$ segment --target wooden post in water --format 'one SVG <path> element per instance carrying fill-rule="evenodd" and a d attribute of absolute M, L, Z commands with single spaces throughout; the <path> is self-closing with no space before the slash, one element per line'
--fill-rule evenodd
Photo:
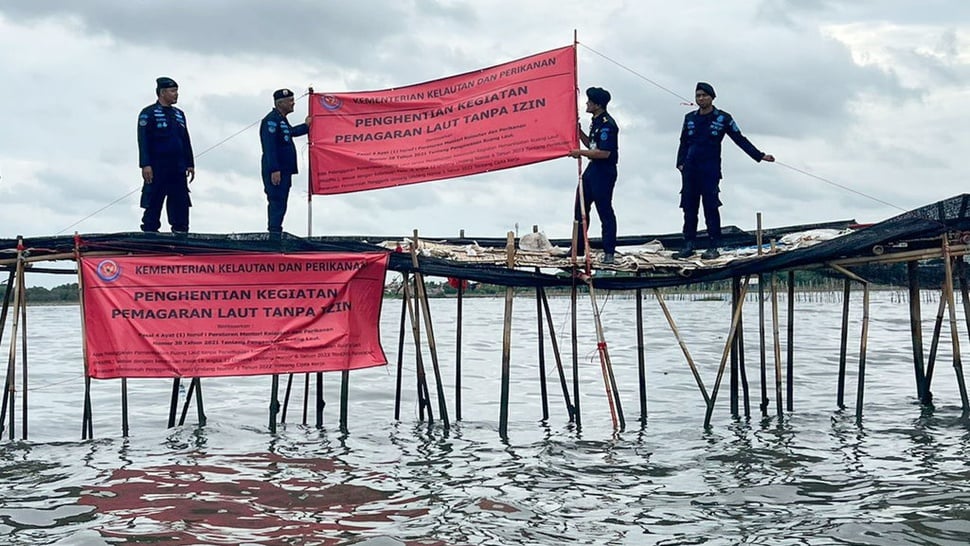
<path fill-rule="evenodd" d="M 970 403 L 962 367 L 962 361 L 960 353 L 960 347 L 955 306 L 954 287 L 952 268 L 952 259 L 947 235 L 943 234 L 942 240 L 945 269 L 946 294 L 948 307 L 953 358 L 953 367 L 956 374 L 957 383 L 961 399 L 963 416 L 970 414 Z"/>
<path fill-rule="evenodd" d="M 758 281 L 759 334 L 760 368 L 761 392 L 761 412 L 763 417 L 767 417 L 767 411 L 769 402 L 767 394 L 767 371 L 765 333 L 764 284 L 764 276 L 759 273 Z M 763 255 L 763 244 L 762 215 L 758 211 L 757 216 L 756 243 L 758 256 Z"/>
<path fill-rule="evenodd" d="M 429 425 L 433 423 L 433 413 L 430 403 L 430 394 L 428 390 L 425 371 L 421 344 L 420 321 L 416 315 L 414 302 L 412 300 L 410 284 L 405 284 L 404 291 L 408 313 L 412 328 L 412 336 L 415 347 L 416 371 L 416 380 L 419 415 L 419 420 L 424 420 L 425 411 L 427 411 Z M 412 252 L 416 251 L 412 247 Z"/>
<path fill-rule="evenodd" d="M 741 321 L 741 307 L 734 307 L 732 315 L 732 319 L 728 337 L 725 343 L 717 374 L 706 409 L 704 424 L 705 428 L 709 427 L 713 412 L 717 394 L 723 375 L 725 367 Z M 741 296 L 742 302 L 745 296 L 750 277 L 746 277 L 742 289 Z"/>
<path fill-rule="evenodd" d="M 574 421 L 576 412 L 575 408 L 570 400 L 568 385 L 556 336 L 554 323 L 549 305 L 544 288 L 540 287 L 540 295 L 548 327 L 551 345 L 556 363 L 557 370 L 569 420 L 570 422 Z"/>
<path fill-rule="evenodd" d="M 443 425 L 447 429 L 450 425 L 442 379 L 438 360 L 429 300 L 428 297 L 423 273 L 417 272 L 418 266 L 417 253 L 412 253 L 412 264 L 416 270 L 414 275 L 419 307 L 425 323 L 426 337 L 431 358 L 436 387 L 436 396 L 438 403 L 439 415 Z M 414 239 L 418 241 L 418 230 L 414 230 Z"/>
<path fill-rule="evenodd" d="M 324 397 L 324 392 L 323 372 L 316 372 L 315 406 L 315 427 L 319 429 L 323 428 L 323 415 L 326 403 Z"/>
<path fill-rule="evenodd" d="M 729 381 L 730 411 L 733 418 L 739 418 L 739 362 L 737 346 L 737 335 L 732 341 L 732 348 L 730 354 L 730 376 Z M 733 277 L 731 286 L 732 308 L 732 313 L 736 313 L 739 307 L 743 307 L 743 300 L 740 300 L 740 279 L 737 277 Z M 743 329 L 743 324 L 739 330 Z"/>
<path fill-rule="evenodd" d="M 499 429 L 501 437 L 505 438 L 508 434 L 508 422 L 510 387 L 511 330 L 512 310 L 514 291 L 513 286 L 508 286 L 506 290 L 503 327 L 503 339 L 501 369 L 501 383 Z M 509 231 L 507 235 L 507 265 L 510 269 L 514 268 L 515 245 L 513 232 Z"/>
<path fill-rule="evenodd" d="M 784 415 L 783 406 L 782 383 L 782 373 L 780 347 L 780 337 L 777 286 L 776 283 L 776 273 L 770 272 L 770 285 L 772 316 L 772 328 L 773 350 L 775 373 L 775 383 L 777 415 L 780 420 Z M 775 240 L 770 241 L 772 254 L 775 254 Z"/>
<path fill-rule="evenodd" d="M 637 346 L 639 399 L 640 405 L 640 421 L 641 425 L 645 425 L 647 421 L 647 385 L 645 361 L 645 349 L 643 319 L 643 297 L 642 288 L 638 287 L 635 292 L 636 302 L 636 324 Z M 637 278 L 641 278 L 641 271 L 638 269 L 636 273 Z"/>
<path fill-rule="evenodd" d="M 173 380 L 170 402 L 170 407 L 168 424 L 168 428 L 172 428 L 176 426 L 178 410 L 179 391 L 180 383 L 180 378 L 176 376 Z"/>
<path fill-rule="evenodd" d="M 941 289 L 938 310 L 935 321 L 933 334 L 931 340 L 931 344 L 926 367 L 924 389 L 922 404 L 927 405 L 932 404 L 932 391 L 931 386 L 935 368 L 935 364 L 940 338 L 943 321 L 948 299 L 945 293 L 945 284 Z"/>
<path fill-rule="evenodd" d="M 847 277 L 846 282 L 854 280 L 860 283 L 863 288 L 863 305 L 862 328 L 860 343 L 859 368 L 858 372 L 857 383 L 856 417 L 857 421 L 861 421 L 863 404 L 866 364 L 870 301 L 869 296 L 869 282 L 841 266 L 834 264 L 830 264 L 833 269 L 841 273 Z M 847 327 L 844 315 L 844 320 L 843 325 Z"/>
<path fill-rule="evenodd" d="M 28 439 L 28 380 L 27 314 L 26 295 L 27 289 L 26 285 L 24 267 L 19 267 L 19 284 L 21 288 L 19 292 L 20 297 L 21 321 L 21 347 L 22 369 L 22 432 L 21 437 L 24 441 Z"/>
<path fill-rule="evenodd" d="M 787 373 L 786 375 L 787 387 L 786 407 L 789 412 L 793 412 L 794 372 L 794 331 L 795 309 L 795 271 L 788 271 L 788 278 L 787 335 Z"/>
<path fill-rule="evenodd" d="M 456 335 L 456 357 L 455 376 L 456 420 L 460 421 L 462 418 L 462 392 L 461 372 L 462 370 L 462 338 L 463 316 L 463 298 L 465 290 L 465 279 L 459 279 L 457 293 L 457 312 Z"/>
<path fill-rule="evenodd" d="M 77 265 L 78 287 L 81 316 L 82 358 L 85 378 L 84 393 L 82 416 L 82 440 L 85 439 L 93 438 L 93 410 L 90 391 L 91 381 L 88 364 L 86 346 L 86 327 L 83 318 L 85 314 L 84 285 L 81 265 L 80 248 L 80 235 L 75 231 L 73 252 L 74 260 Z"/>
<path fill-rule="evenodd" d="M 293 372 L 292 373 L 287 374 L 287 381 L 284 394 L 284 398 L 280 415 L 280 423 L 285 423 L 287 415 L 290 397 L 291 395 L 294 376 Z"/>
<path fill-rule="evenodd" d="M 843 289 L 843 303 L 841 329 L 841 340 L 839 358 L 838 378 L 837 387 L 837 405 L 840 409 L 845 408 L 844 400 L 845 382 L 848 339 L 849 305 L 851 290 L 850 279 L 845 279 Z"/>
<path fill-rule="evenodd" d="M 735 290 L 738 295 L 738 304 L 741 308 L 741 319 L 737 333 L 735 337 L 735 345 L 737 356 L 737 363 L 743 397 L 744 409 L 744 416 L 749 419 L 751 415 L 749 385 L 746 372 L 744 347 L 743 308 L 746 298 L 740 298 L 740 292 L 741 290 L 740 279 L 733 280 L 736 284 Z"/>
<path fill-rule="evenodd" d="M 345 433 L 349 431 L 349 383 L 350 377 L 348 369 L 341 372 L 341 376 L 340 411 L 339 425 L 341 432 Z"/>
<path fill-rule="evenodd" d="M 573 389 L 573 402 L 575 413 L 575 422 L 577 427 L 581 428 L 581 415 L 580 382 L 578 348 L 578 285 L 577 278 L 578 274 L 577 251 L 577 244 L 579 235 L 579 222 L 574 220 L 572 238 L 572 267 L 570 300 L 571 316 L 571 338 Z"/>
<path fill-rule="evenodd" d="M 398 352 L 396 376 L 394 418 L 396 421 L 400 421 L 400 416 L 403 376 L 403 361 L 405 337 L 405 325 L 407 317 L 408 298 L 409 298 L 406 288 L 409 282 L 408 273 L 404 272 L 402 275 L 402 300 L 398 346 Z"/>
<path fill-rule="evenodd" d="M 278 399 L 279 383 L 279 374 L 272 374 L 271 379 L 271 397 L 269 407 L 269 431 L 271 434 L 275 434 L 277 430 L 277 418 L 280 408 Z"/>
<path fill-rule="evenodd" d="M 545 359 L 545 344 L 543 324 L 542 291 L 542 286 L 536 286 L 536 293 L 537 324 L 538 356 L 538 361 L 540 390 L 542 421 L 547 421 L 549 417 Z M 533 233 L 538 233 L 538 225 L 533 225 Z M 540 274 L 540 268 L 536 266 L 535 272 Z"/>
<path fill-rule="evenodd" d="M 124 438 L 129 436 L 128 400 L 127 378 L 121 378 L 121 391 L 122 413 L 122 432 Z"/>
<path fill-rule="evenodd" d="M 16 274 L 15 274 L 13 302 L 13 319 L 11 327 L 7 372 L 5 386 L 5 398 L 9 399 L 8 430 L 8 438 L 12 441 L 15 437 L 15 415 L 16 393 L 16 367 L 17 337 L 23 300 L 22 293 L 26 288 L 22 285 L 23 255 L 23 242 L 18 237 Z"/>
<path fill-rule="evenodd" d="M 15 278 L 16 270 L 12 268 L 6 285 L 2 310 L 0 313 L 0 339 L 1 339 L 6 322 L 9 306 L 15 285 Z M 8 367 L 3 386 L 2 405 L 0 408 L 0 436 L 6 428 L 6 417 L 9 403 L 11 414 L 13 411 L 13 400 L 9 400 L 9 391 L 8 387 L 11 380 L 11 375 Z"/>
<path fill-rule="evenodd" d="M 924 348 L 923 349 L 920 292 L 920 286 L 918 274 L 918 261 L 908 261 L 907 265 L 909 296 L 910 323 L 915 379 L 918 399 L 922 401 L 925 395 Z M 966 306 L 966 295 L 964 299 Z"/>

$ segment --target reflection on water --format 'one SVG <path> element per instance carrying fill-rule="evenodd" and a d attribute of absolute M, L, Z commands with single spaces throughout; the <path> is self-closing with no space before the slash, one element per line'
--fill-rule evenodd
<path fill-rule="evenodd" d="M 561 400 L 550 399 L 550 420 L 541 422 L 532 299 L 516 300 L 509 439 L 497 435 L 502 301 L 466 300 L 463 363 L 463 421 L 447 429 L 418 422 L 415 394 L 407 391 L 401 423 L 392 421 L 394 369 L 368 370 L 353 374 L 350 432 L 341 434 L 335 425 L 337 404 L 328 404 L 324 430 L 286 423 L 274 437 L 266 432 L 269 378 L 204 380 L 208 426 L 165 429 L 170 381 L 130 381 L 131 438 L 120 438 L 120 394 L 117 381 L 95 383 L 95 440 L 80 442 L 80 355 L 76 307 L 31 308 L 31 441 L 0 443 L 0 535 L 4 544 L 285 544 L 448 545 L 471 544 L 966 544 L 970 539 L 970 427 L 961 416 L 954 376 L 942 347 L 934 387 L 938 404 L 932 411 L 915 404 L 911 360 L 898 332 L 908 332 L 906 305 L 875 296 L 872 309 L 864 419 L 857 423 L 854 410 L 834 407 L 841 306 L 801 302 L 796 325 L 795 411 L 780 422 L 775 418 L 772 370 L 769 417 L 762 419 L 755 402 L 752 420 L 732 420 L 723 390 L 711 429 L 703 430 L 703 401 L 660 312 L 646 317 L 649 415 L 645 426 L 637 427 L 636 341 L 631 299 L 612 298 L 604 305 L 604 321 L 630 430 L 613 434 L 595 354 L 595 337 L 587 321 L 581 336 L 583 429 L 568 423 Z M 713 380 L 727 330 L 728 303 L 672 301 L 669 305 L 706 381 Z M 436 333 L 449 403 L 453 404 L 454 301 L 434 301 Z M 396 362 L 397 306 L 385 305 L 384 344 L 391 362 Z M 756 324 L 747 324 L 749 378 L 757 378 Z M 569 323 L 565 300 L 551 300 L 559 330 Z M 405 369 L 406 387 L 413 392 L 413 344 L 408 343 Z M 326 398 L 335 401 L 340 384 L 328 374 Z M 558 393 L 556 371 L 548 365 L 551 397 Z M 711 326 L 713 317 L 723 317 L 723 328 Z M 751 384 L 754 402 L 760 398 L 756 382 Z M 850 354 L 850 371 L 859 356 Z M 569 340 L 559 331 L 561 347 Z"/>

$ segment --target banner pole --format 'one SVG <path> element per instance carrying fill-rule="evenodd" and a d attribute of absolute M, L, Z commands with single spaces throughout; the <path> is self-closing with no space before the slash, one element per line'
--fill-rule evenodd
<path fill-rule="evenodd" d="M 307 134 L 308 140 L 308 150 L 307 159 L 308 163 L 307 184 L 307 238 L 312 237 L 312 204 L 313 186 L 312 182 L 313 176 L 313 142 L 312 125 Z M 320 402 L 322 401 L 323 378 L 322 373 L 317 373 L 317 419 L 316 424 L 318 428 L 322 427 L 322 407 Z M 303 420 L 303 424 L 307 425 L 307 413 L 310 378 L 309 372 L 305 373 Z M 312 106 L 314 90 L 312 86 L 308 88 L 308 115 L 312 115 Z M 293 381 L 291 373 L 289 381 Z M 288 403 L 288 395 L 286 401 Z"/>
<path fill-rule="evenodd" d="M 582 158 L 577 156 L 577 179 L 578 181 L 577 192 L 580 210 L 581 233 L 578 235 L 584 246 L 585 254 L 585 272 L 588 276 L 591 272 L 591 251 L 588 234 L 588 220 L 586 212 L 586 204 L 582 180 L 583 169 L 582 168 Z M 573 46 L 574 68 L 574 87 L 578 104 L 578 98 L 580 94 L 578 82 L 578 31 L 574 28 L 574 42 Z M 574 243 L 571 254 L 573 265 L 577 265 L 577 249 Z M 579 118 L 577 114 L 577 127 L 580 123 Z M 577 143 L 578 146 L 583 143 Z"/>
<path fill-rule="evenodd" d="M 93 438 L 92 407 L 90 390 L 91 386 L 90 365 L 88 356 L 85 317 L 84 279 L 83 280 L 79 232 L 74 232 L 74 258 L 77 265 L 78 279 L 79 304 L 81 315 L 82 360 L 84 368 L 84 376 L 85 382 L 82 415 L 82 440 Z M 128 431 L 123 430 L 123 434 Z"/>

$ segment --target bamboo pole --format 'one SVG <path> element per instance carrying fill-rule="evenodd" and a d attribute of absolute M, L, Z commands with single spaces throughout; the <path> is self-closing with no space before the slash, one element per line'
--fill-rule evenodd
<path fill-rule="evenodd" d="M 462 338 L 463 316 L 463 300 L 465 288 L 465 280 L 459 279 L 457 294 L 457 312 L 456 335 L 455 397 L 456 411 L 456 420 L 459 421 L 463 418 L 461 410 L 462 406 L 462 383 L 461 379 L 462 365 Z"/>
<path fill-rule="evenodd" d="M 547 421 L 549 417 L 547 384 L 546 379 L 545 342 L 543 323 L 542 292 L 542 287 L 537 285 L 536 291 L 537 329 L 537 343 L 540 390 L 542 421 Z M 538 225 L 533 225 L 533 233 L 538 233 Z M 541 271 L 539 267 L 534 267 L 537 274 Z"/>
<path fill-rule="evenodd" d="M 782 376 L 780 345 L 780 339 L 777 286 L 776 281 L 776 275 L 773 271 L 770 276 L 771 309 L 773 350 L 775 374 L 775 388 L 777 415 L 780 420 L 784 415 L 783 405 Z M 775 251 L 775 241 L 770 240 L 772 255 Z"/>
<path fill-rule="evenodd" d="M 870 283 L 857 275 L 841 266 L 832 264 L 832 268 L 841 273 L 847 277 L 847 281 L 854 280 L 860 283 L 863 287 L 863 305 L 862 328 L 860 343 L 859 368 L 857 380 L 856 420 L 861 422 L 863 403 L 865 378 L 868 334 L 870 301 L 869 296 L 869 291 Z"/>
<path fill-rule="evenodd" d="M 428 391 L 421 344 L 420 322 L 416 315 L 414 302 L 412 300 L 410 284 L 405 284 L 405 298 L 407 302 L 408 315 L 412 326 L 412 336 L 415 347 L 416 369 L 416 381 L 418 401 L 419 419 L 424 420 L 425 411 L 427 410 L 429 425 L 434 422 L 433 414 L 430 402 L 430 394 Z"/>
<path fill-rule="evenodd" d="M 176 425 L 176 421 L 178 409 L 180 378 L 177 377 L 173 379 L 172 391 L 170 401 L 168 428 L 172 428 Z"/>
<path fill-rule="evenodd" d="M 509 285 L 506 289 L 503 326 L 503 341 L 502 350 L 499 430 L 501 437 L 506 438 L 508 434 L 508 423 L 510 388 L 511 331 L 512 311 L 514 292 L 514 288 Z M 514 268 L 514 257 L 515 253 L 514 240 L 514 232 L 508 231 L 507 236 L 506 247 L 508 268 Z"/>
<path fill-rule="evenodd" d="M 949 244 L 945 234 L 942 239 L 945 269 L 946 294 L 949 313 L 949 318 L 954 370 L 956 374 L 957 383 L 961 399 L 963 416 L 970 414 L 970 402 L 963 372 L 956 313 L 955 307 L 953 274 L 952 269 L 952 259 L 949 252 Z"/>
<path fill-rule="evenodd" d="M 287 417 L 289 402 L 291 395 L 294 376 L 293 372 L 292 373 L 287 374 L 287 381 L 284 394 L 284 399 L 280 416 L 280 424 L 285 423 Z"/>
<path fill-rule="evenodd" d="M 751 415 L 749 383 L 746 372 L 744 344 L 744 331 L 743 324 L 744 310 L 743 312 L 744 303 L 744 299 L 739 299 L 739 304 L 741 308 L 741 322 L 736 337 L 737 361 L 743 397 L 745 419 L 749 419 Z M 738 290 L 740 293 L 740 280 L 738 280 Z"/>
<path fill-rule="evenodd" d="M 417 252 L 412 252 L 412 264 L 416 271 L 414 275 L 415 280 L 416 292 L 418 298 L 419 310 L 423 316 L 425 325 L 426 338 L 431 359 L 436 388 L 436 396 L 438 403 L 439 416 L 445 429 L 450 428 L 450 423 L 438 358 L 429 301 L 423 273 L 418 272 L 418 265 Z M 414 239 L 418 241 L 418 229 L 413 231 Z"/>
<path fill-rule="evenodd" d="M 704 399 L 706 405 L 710 405 L 710 398 L 698 370 L 690 353 L 667 307 L 663 297 L 659 290 L 654 287 L 653 291 L 656 298 L 687 361 L 691 371 Z"/>
<path fill-rule="evenodd" d="M 302 425 L 306 426 L 308 423 L 308 410 L 310 394 L 310 373 L 306 372 L 304 375 L 304 391 L 302 413 Z"/>
<path fill-rule="evenodd" d="M 269 430 L 271 434 L 275 434 L 277 430 L 277 417 L 279 410 L 278 394 L 279 388 L 279 374 L 272 374 L 271 379 L 271 397 L 269 407 Z"/>
<path fill-rule="evenodd" d="M 77 271 L 79 292 L 79 305 L 81 313 L 82 355 L 84 374 L 84 393 L 82 415 L 82 440 L 93 438 L 93 409 L 91 399 L 91 377 L 89 371 L 85 318 L 84 280 L 81 271 L 80 237 L 79 233 L 75 231 L 74 236 L 73 258 L 78 267 Z"/>
<path fill-rule="evenodd" d="M 24 288 L 22 284 L 23 261 L 18 261 L 16 269 L 13 299 L 14 303 L 11 330 L 6 381 L 5 385 L 6 395 L 9 399 L 8 430 L 9 439 L 13 440 L 15 436 L 16 370 L 17 338 L 23 300 L 22 295 Z M 18 238 L 17 255 L 22 256 L 24 249 L 22 238 Z"/>
<path fill-rule="evenodd" d="M 645 425 L 647 421 L 647 384 L 645 358 L 645 349 L 643 319 L 643 297 L 642 288 L 638 287 L 635 292 L 636 302 L 636 324 L 637 346 L 638 368 L 638 379 L 640 410 L 640 421 L 641 425 Z M 636 277 L 641 277 L 641 271 L 638 269 L 636 273 Z"/>
<path fill-rule="evenodd" d="M 943 321 L 948 299 L 945 294 L 945 288 L 941 287 L 940 299 L 932 337 L 930 351 L 928 357 L 926 369 L 924 389 L 924 397 L 922 401 L 924 405 L 931 405 L 933 397 L 931 388 L 935 367 L 935 363 L 939 345 Z"/>
<path fill-rule="evenodd" d="M 578 348 L 578 269 L 575 251 L 577 242 L 578 230 L 578 223 L 574 221 L 573 227 L 572 244 L 573 252 L 570 299 L 571 319 L 571 340 L 572 362 L 573 394 L 573 398 L 575 421 L 577 428 L 582 428 L 581 415 L 580 382 Z"/>
<path fill-rule="evenodd" d="M 27 290 L 24 269 L 20 267 L 19 274 L 21 321 L 21 347 L 22 369 L 22 424 L 21 428 L 22 432 L 21 437 L 24 441 L 28 439 L 28 372 L 27 305 L 26 294 Z"/>
<path fill-rule="evenodd" d="M 6 285 L 2 310 L 0 313 L 0 339 L 2 339 L 3 331 L 6 324 L 7 316 L 10 303 L 15 285 L 16 268 L 12 268 Z M 2 407 L 0 407 L 0 435 L 2 435 L 6 428 L 6 418 L 8 407 L 8 402 L 12 407 L 13 401 L 9 399 L 8 383 L 10 382 L 10 374 L 9 368 L 4 380 L 2 400 Z M 13 411 L 11 406 L 11 412 Z"/>
<path fill-rule="evenodd" d="M 794 386 L 794 332 L 795 310 L 795 271 L 788 271 L 788 294 L 787 317 L 787 363 L 786 384 L 787 390 L 786 405 L 787 411 L 794 412 L 793 402 Z"/>
<path fill-rule="evenodd" d="M 319 429 L 323 428 L 323 415 L 326 403 L 323 395 L 324 391 L 323 372 L 316 372 L 315 406 L 315 427 Z"/>
<path fill-rule="evenodd" d="M 127 382 L 127 378 L 121 378 L 121 391 L 122 413 L 122 434 L 124 438 L 129 436 L 128 387 Z"/>
<path fill-rule="evenodd" d="M 557 371 L 569 421 L 572 422 L 575 417 L 575 409 L 570 399 L 568 384 L 565 373 L 560 350 L 555 332 L 555 328 L 548 300 L 544 289 L 540 287 L 540 294 L 549 334 Z"/>
<path fill-rule="evenodd" d="M 716 398 L 730 352 L 741 321 L 741 307 L 735 307 L 728 336 L 722 354 L 717 374 L 706 409 L 704 424 L 705 429 L 709 427 L 714 408 Z M 741 289 L 741 301 L 746 296 L 747 288 L 750 277 L 746 277 Z"/>
<path fill-rule="evenodd" d="M 759 340 L 760 368 L 761 396 L 761 412 L 763 417 L 767 417 L 767 411 L 769 403 L 767 392 L 767 369 L 765 337 L 764 280 L 764 276 L 759 273 L 758 278 Z M 763 242 L 762 215 L 758 211 L 757 216 L 756 243 L 757 245 L 757 253 L 759 257 L 763 255 Z"/>
<path fill-rule="evenodd" d="M 848 339 L 849 305 L 851 290 L 850 280 L 845 279 L 843 289 L 843 302 L 841 331 L 837 391 L 837 405 L 840 409 L 845 407 L 844 401 L 845 381 L 847 355 Z"/>
<path fill-rule="evenodd" d="M 341 432 L 346 433 L 349 431 L 349 383 L 350 379 L 349 370 L 343 370 L 341 374 L 340 412 L 339 425 Z"/>
<path fill-rule="evenodd" d="M 924 351 L 922 339 L 922 326 L 920 296 L 920 286 L 918 274 L 918 262 L 914 261 L 907 262 L 909 298 L 910 324 L 914 367 L 914 372 L 917 391 L 917 398 L 922 401 L 924 397 L 925 390 Z M 970 321 L 970 313 L 964 313 L 968 315 Z M 967 303 L 965 297 L 963 302 Z"/>
<path fill-rule="evenodd" d="M 732 349 L 730 353 L 730 376 L 729 381 L 730 411 L 733 418 L 737 419 L 739 416 L 739 358 L 737 346 L 738 344 L 738 336 L 736 334 L 732 341 Z M 740 278 L 733 276 L 731 285 L 732 307 L 732 313 L 737 312 L 739 308 L 743 307 L 743 299 L 740 298 Z M 742 325 L 738 330 L 743 330 L 743 322 Z"/>
<path fill-rule="evenodd" d="M 408 273 L 404 272 L 402 275 L 402 301 L 398 345 L 398 352 L 396 376 L 395 399 L 394 419 L 399 422 L 400 416 L 403 378 L 403 362 L 407 313 L 409 296 L 406 288 L 409 282 Z"/>

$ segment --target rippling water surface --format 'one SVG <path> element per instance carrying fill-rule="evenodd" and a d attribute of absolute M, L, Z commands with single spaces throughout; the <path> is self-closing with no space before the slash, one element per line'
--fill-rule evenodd
<path fill-rule="evenodd" d="M 419 422 L 414 393 L 414 343 L 405 342 L 405 398 L 399 423 L 392 418 L 400 301 L 384 301 L 383 341 L 391 366 L 352 373 L 350 431 L 338 430 L 339 375 L 326 375 L 324 429 L 302 426 L 303 377 L 296 382 L 287 421 L 274 436 L 268 432 L 269 377 L 202 381 L 208 424 L 198 428 L 193 407 L 184 426 L 166 430 L 170 380 L 129 381 L 131 436 L 121 438 L 120 381 L 94 383 L 95 440 L 80 442 L 82 392 L 78 307 L 29 308 L 29 440 L 0 443 L 0 542 L 7 544 L 498 544 L 967 544 L 970 540 L 970 427 L 962 416 L 949 343 L 940 348 L 933 387 L 937 407 L 928 410 L 916 404 L 907 304 L 890 292 L 873 295 L 868 344 L 864 418 L 857 423 L 854 410 L 861 326 L 861 296 L 853 300 L 845 411 L 835 406 L 842 303 L 832 294 L 796 302 L 794 411 L 776 418 L 771 324 L 766 325 L 770 417 L 761 418 L 757 303 L 747 303 L 745 336 L 753 418 L 736 420 L 730 417 L 725 380 L 710 429 L 703 429 L 704 403 L 675 338 L 654 299 L 644 300 L 648 401 L 647 423 L 639 423 L 634 299 L 621 295 L 599 301 L 627 423 L 626 431 L 613 433 L 600 373 L 588 299 L 579 300 L 583 427 L 568 422 L 550 347 L 546 344 L 550 418 L 542 422 L 534 297 L 515 298 L 512 355 L 512 400 L 508 440 L 501 439 L 497 430 L 503 306 L 502 299 L 465 299 L 463 322 L 462 420 L 449 428 Z M 671 300 L 667 303 L 708 389 L 712 388 L 731 316 L 728 301 Z M 434 300 L 431 307 L 450 416 L 455 416 L 455 300 Z M 553 298 L 550 303 L 569 378 L 568 300 Z M 937 302 L 923 303 L 927 349 Z M 15 431 L 22 432 L 19 374 Z M 966 322 L 960 317 L 961 344 L 967 348 Z"/>

